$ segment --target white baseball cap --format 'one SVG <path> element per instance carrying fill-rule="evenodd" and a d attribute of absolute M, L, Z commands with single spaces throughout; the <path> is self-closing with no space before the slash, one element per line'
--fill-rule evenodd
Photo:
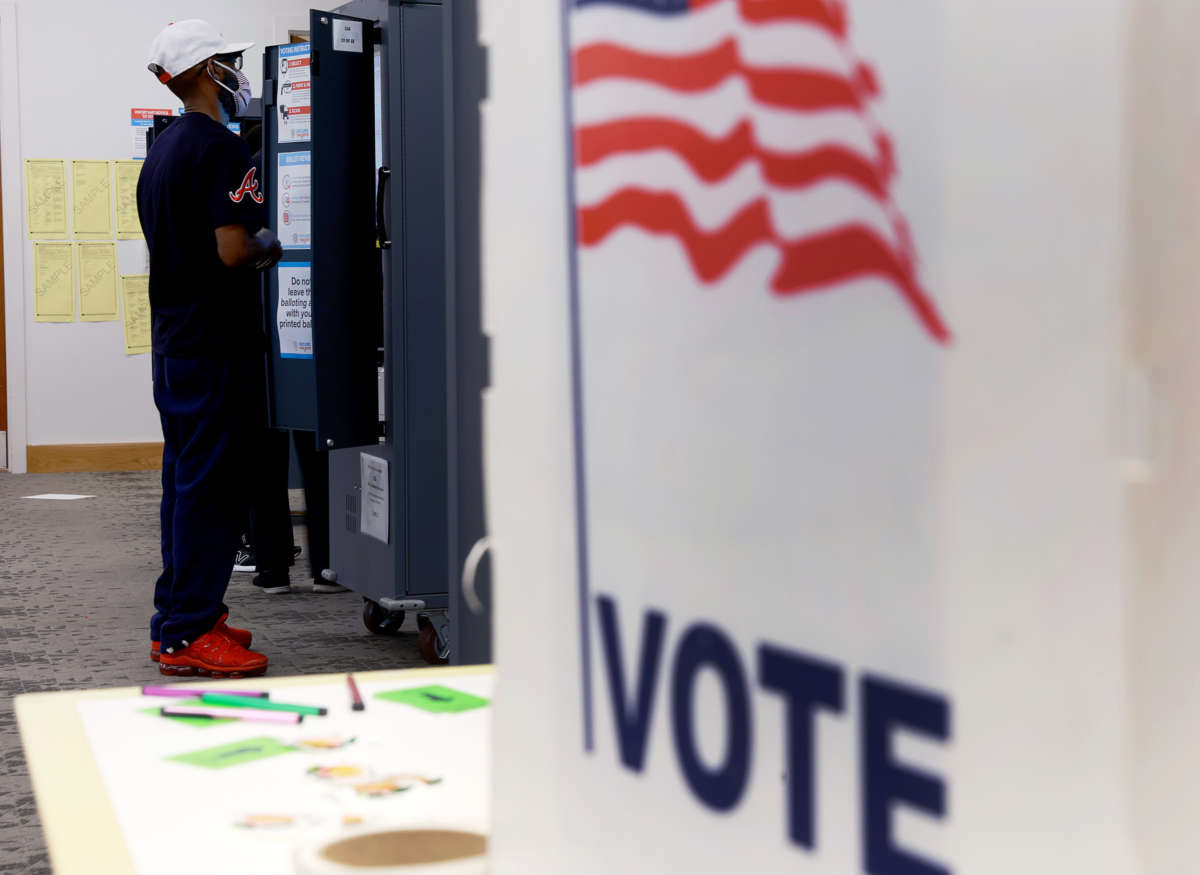
<path fill-rule="evenodd" d="M 171 23 L 156 36 L 151 47 L 148 69 L 164 83 L 215 55 L 229 55 L 241 53 L 253 46 L 253 42 L 230 43 L 208 22 L 198 19 L 190 19 Z"/>

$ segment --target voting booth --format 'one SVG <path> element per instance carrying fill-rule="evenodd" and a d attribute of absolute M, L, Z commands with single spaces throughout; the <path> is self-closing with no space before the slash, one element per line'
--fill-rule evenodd
<path fill-rule="evenodd" d="M 1195 651 L 1161 595 L 1142 589 L 1127 525 L 1136 509 L 1122 432 L 1145 430 L 1123 399 L 1126 318 L 1124 249 L 1140 232 L 1126 220 L 1126 87 L 1148 101 L 1168 77 L 1135 79 L 1123 62 L 1130 3 L 1006 4 L 624 0 L 525 0 L 483 8 L 479 34 L 490 59 L 484 130 L 485 328 L 494 339 L 494 383 L 486 398 L 486 466 L 496 592 L 497 661 L 495 873 L 721 872 L 906 873 L 1121 873 L 1185 871 L 1195 861 L 1186 823 L 1195 824 Z"/>
<path fill-rule="evenodd" d="M 331 559 L 328 576 L 364 596 L 363 621 L 372 632 L 394 635 L 408 612 L 418 614 L 421 652 L 430 662 L 486 662 L 490 657 L 487 622 L 452 647 L 457 581 L 469 550 L 484 536 L 478 402 L 486 374 L 486 348 L 478 326 L 478 278 L 448 269 L 447 264 L 472 264 L 472 235 L 460 241 L 445 232 L 455 217 L 453 167 L 457 154 L 478 141 L 471 104 L 455 132 L 454 63 L 444 5 L 437 2 L 358 0 L 331 11 L 310 12 L 310 42 L 268 47 L 264 59 L 264 173 L 271 227 L 277 229 L 285 254 L 266 282 L 271 424 L 309 432 L 329 463 L 330 518 L 309 523 L 329 526 Z M 479 59 L 464 51 L 460 63 L 478 68 Z M 487 567 L 482 568 L 480 584 L 485 593 Z M 472 198 L 478 187 L 467 179 Z"/>

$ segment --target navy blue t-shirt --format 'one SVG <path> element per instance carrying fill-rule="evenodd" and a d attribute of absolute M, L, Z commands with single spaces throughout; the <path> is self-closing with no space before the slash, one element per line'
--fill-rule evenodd
<path fill-rule="evenodd" d="M 264 196 L 246 144 L 223 125 L 203 113 L 189 112 L 178 118 L 156 138 L 142 167 L 137 188 L 139 218 L 150 253 L 149 293 L 152 317 L 152 351 L 167 356 L 202 358 L 224 357 L 262 350 L 262 338 L 258 276 L 253 267 L 227 268 L 218 256 L 215 228 L 241 224 L 252 234 L 265 225 Z"/>

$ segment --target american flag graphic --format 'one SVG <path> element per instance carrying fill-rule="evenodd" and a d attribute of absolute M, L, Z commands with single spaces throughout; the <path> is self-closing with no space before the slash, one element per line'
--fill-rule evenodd
<path fill-rule="evenodd" d="M 697 279 L 705 285 L 720 279 L 750 251 L 768 245 L 778 252 L 777 265 L 762 286 L 780 296 L 836 290 L 855 279 L 874 276 L 893 286 L 930 338 L 945 344 L 951 335 L 933 300 L 919 282 L 914 244 L 891 192 L 897 169 L 893 144 L 871 111 L 882 90 L 873 68 L 858 58 L 849 40 L 847 8 L 841 0 L 567 0 L 577 240 L 580 247 L 596 247 L 627 227 L 682 248 Z"/>

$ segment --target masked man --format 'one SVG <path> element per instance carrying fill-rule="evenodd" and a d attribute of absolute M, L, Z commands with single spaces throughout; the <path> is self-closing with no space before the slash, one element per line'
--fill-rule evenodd
<path fill-rule="evenodd" d="M 151 628 L 151 656 L 164 674 L 240 677 L 261 674 L 267 669 L 268 657 L 250 650 L 251 633 L 227 625 L 223 600 L 231 573 L 243 512 L 240 487 L 257 390 L 252 378 L 264 349 L 256 296 L 259 288 L 256 272 L 272 266 L 282 253 L 275 235 L 264 226 L 263 193 L 247 147 L 225 125 L 250 102 L 250 84 L 241 72 L 242 54 L 252 43 L 229 43 L 206 21 L 190 20 L 172 23 L 158 34 L 151 47 L 149 68 L 183 104 L 184 113 L 157 137 L 144 163 L 137 190 L 139 216 L 150 254 L 149 290 L 152 319 L 154 397 L 164 434 L 161 519 L 162 573 L 156 584 Z"/>

